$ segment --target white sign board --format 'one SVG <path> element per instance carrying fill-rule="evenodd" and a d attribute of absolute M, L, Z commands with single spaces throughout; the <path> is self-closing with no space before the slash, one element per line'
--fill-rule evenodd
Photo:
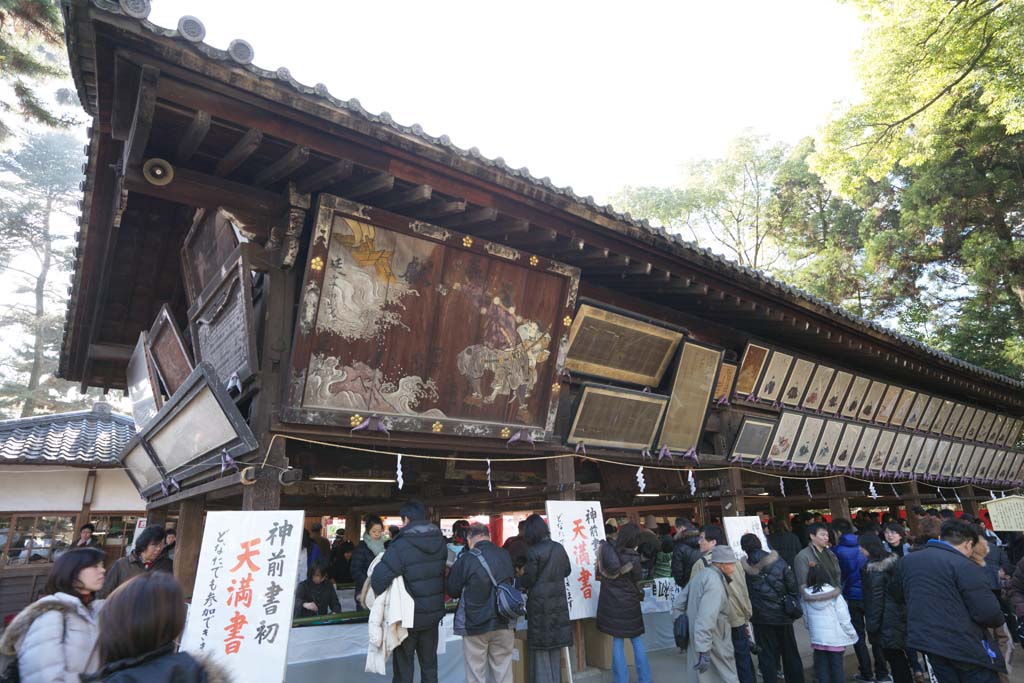
<path fill-rule="evenodd" d="M 193 599 L 180 649 L 199 655 L 203 652 L 228 669 L 233 679 L 239 681 L 283 681 L 295 598 L 298 561 L 304 516 L 304 511 L 267 511 L 263 512 L 207 512 Z"/>
<path fill-rule="evenodd" d="M 996 499 L 981 504 L 987 508 L 992 525 L 993 531 L 1024 531 L 1024 497 L 1015 495 Z"/>
<path fill-rule="evenodd" d="M 761 542 L 763 548 L 768 549 L 768 544 L 763 532 L 763 528 L 760 518 L 756 516 L 744 516 L 740 517 L 723 517 L 724 528 L 729 546 L 733 549 L 736 554 L 737 558 L 745 558 L 746 554 L 741 549 L 740 541 L 743 535 L 750 533 L 756 535 Z"/>
<path fill-rule="evenodd" d="M 596 563 L 598 546 L 605 538 L 603 514 L 600 503 L 591 501 L 546 501 L 546 510 L 552 540 L 564 546 L 571 562 L 571 573 L 566 579 L 566 592 L 571 620 L 596 617 L 600 585 L 596 576 Z"/>

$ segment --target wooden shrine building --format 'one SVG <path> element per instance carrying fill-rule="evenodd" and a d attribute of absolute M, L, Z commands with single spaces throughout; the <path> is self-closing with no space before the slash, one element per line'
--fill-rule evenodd
<path fill-rule="evenodd" d="M 190 587 L 204 510 L 302 508 L 309 514 L 395 512 L 403 499 L 420 498 L 447 516 L 542 508 L 545 498 L 599 498 L 606 508 L 731 515 L 748 510 L 823 508 L 849 515 L 849 508 L 959 499 L 965 505 L 1020 483 L 1024 454 L 1017 448 L 1024 421 L 1024 383 L 952 358 L 645 223 L 481 154 L 331 95 L 325 86 L 298 84 L 284 67 L 271 72 L 254 66 L 252 45 L 237 39 L 224 50 L 205 45 L 203 24 L 186 16 L 173 31 L 148 23 L 149 0 L 64 0 L 67 44 L 78 94 L 92 121 L 60 373 L 81 385 L 129 390 L 139 432 L 120 457 L 155 518 L 178 510 L 180 577 Z"/>

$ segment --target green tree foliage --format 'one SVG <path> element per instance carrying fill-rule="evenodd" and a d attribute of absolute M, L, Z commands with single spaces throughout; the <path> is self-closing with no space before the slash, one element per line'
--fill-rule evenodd
<path fill-rule="evenodd" d="M 681 186 L 677 188 L 651 187 L 626 187 L 612 200 L 615 205 L 639 216 L 655 219 L 670 229 L 686 233 L 697 242 L 713 241 L 719 250 L 742 265 L 760 269 L 770 268 L 779 259 L 778 240 L 781 218 L 773 212 L 772 179 L 788 152 L 785 145 L 770 142 L 766 136 L 746 131 L 731 142 L 725 156 L 719 159 L 702 159 L 686 163 Z"/>
<path fill-rule="evenodd" d="M 14 123 L 7 115 L 12 115 L 26 122 L 42 124 L 51 127 L 65 128 L 76 123 L 72 117 L 55 112 L 53 106 L 37 91 L 41 83 L 67 76 L 62 33 L 61 14 L 57 0 L 0 0 L 0 142 L 13 132 Z M 57 90 L 55 94 L 57 104 L 68 104 L 76 100 L 71 90 L 65 87 Z"/>
<path fill-rule="evenodd" d="M 4 259 L 1 269 L 18 283 L 14 296 L 6 297 L 0 315 L 5 336 L 23 340 L 15 346 L 13 356 L 6 360 L 0 392 L 0 407 L 12 408 L 18 406 L 23 417 L 39 412 L 55 412 L 88 405 L 88 401 L 79 397 L 67 398 L 74 386 L 54 377 L 63 330 L 64 278 L 55 284 L 56 277 L 71 270 L 70 239 L 58 230 L 60 214 L 71 215 L 81 174 L 81 141 L 69 133 L 38 133 L 30 135 L 21 148 L 0 156 L 0 254 Z"/>

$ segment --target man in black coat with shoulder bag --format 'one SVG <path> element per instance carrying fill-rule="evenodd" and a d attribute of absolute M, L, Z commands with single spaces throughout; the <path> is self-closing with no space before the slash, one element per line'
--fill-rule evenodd
<path fill-rule="evenodd" d="M 515 571 L 510 553 L 493 544 L 487 526 L 476 522 L 468 527 L 466 539 L 469 550 L 461 553 L 451 568 L 447 584 L 449 595 L 461 598 L 455 621 L 455 632 L 463 637 L 463 649 L 467 683 L 512 683 L 512 665 L 514 648 L 514 635 L 511 624 L 501 617 L 496 607 L 496 584 L 511 583 Z"/>
<path fill-rule="evenodd" d="M 414 683 L 414 657 L 419 659 L 422 683 L 438 683 L 437 649 L 438 645 L 438 625 L 445 613 L 444 582 L 447 554 L 446 541 L 439 528 L 429 521 L 425 506 L 420 501 L 412 501 L 403 505 L 399 511 L 404 525 L 398 536 L 391 541 L 370 578 L 372 590 L 379 596 L 387 590 L 395 578 L 402 576 L 407 591 L 415 603 L 414 626 L 393 654 L 393 683 Z"/>
<path fill-rule="evenodd" d="M 751 618 L 755 639 L 760 648 L 758 663 L 764 681 L 775 682 L 778 670 L 778 662 L 781 661 L 786 683 L 804 683 L 804 669 L 793 628 L 793 621 L 800 616 L 801 609 L 798 601 L 796 579 L 793 571 L 775 550 L 769 552 L 764 549 L 758 536 L 754 534 L 746 534 L 741 537 L 741 548 L 748 557 L 742 562 L 753 614 Z"/>
<path fill-rule="evenodd" d="M 964 521 L 952 519 L 942 523 L 938 539 L 931 540 L 920 550 L 906 555 L 897 566 L 898 576 L 891 589 L 894 599 L 907 604 L 907 629 L 906 646 L 923 654 L 937 683 L 996 683 L 999 673 L 1005 672 L 1005 665 L 996 645 L 987 637 L 987 630 L 1001 626 L 1005 622 L 1002 610 L 990 587 L 984 570 L 968 558 L 979 538 L 976 528 Z"/>

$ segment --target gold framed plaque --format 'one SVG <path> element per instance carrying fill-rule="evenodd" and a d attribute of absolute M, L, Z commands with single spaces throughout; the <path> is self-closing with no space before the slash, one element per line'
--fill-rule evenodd
<path fill-rule="evenodd" d="M 685 341 L 683 346 L 673 382 L 672 391 L 658 445 L 677 451 L 688 452 L 697 448 L 705 424 L 717 378 L 719 365 L 723 356 L 723 349 L 692 341 Z"/>
<path fill-rule="evenodd" d="M 754 393 L 770 352 L 769 348 L 754 344 L 748 343 L 743 354 L 735 386 L 735 393 L 739 396 L 745 397 Z"/>
<path fill-rule="evenodd" d="M 723 362 L 720 367 L 718 378 L 713 396 L 714 401 L 724 401 L 728 400 L 732 393 L 732 388 L 735 380 L 738 367 L 736 364 Z"/>

